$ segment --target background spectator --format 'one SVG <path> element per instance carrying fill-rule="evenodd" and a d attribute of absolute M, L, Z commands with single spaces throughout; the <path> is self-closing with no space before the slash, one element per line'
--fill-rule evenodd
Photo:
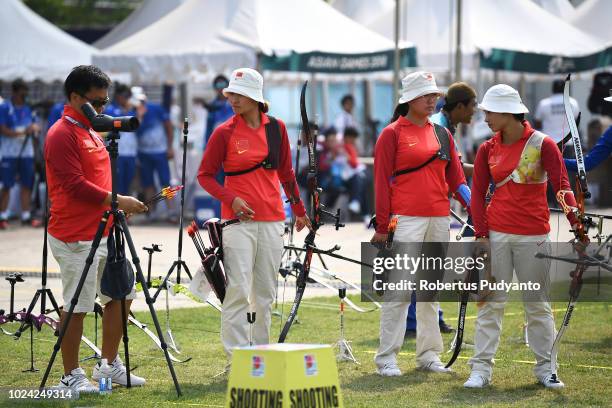
<path fill-rule="evenodd" d="M 133 105 L 136 105 L 136 113 L 140 121 L 140 125 L 137 131 L 138 147 L 138 158 L 140 169 L 140 179 L 144 192 L 145 202 L 151 198 L 157 190 L 170 184 L 170 170 L 168 161 L 174 157 L 174 152 L 172 147 L 173 137 L 173 129 L 168 112 L 163 109 L 161 105 L 149 102 L 141 87 L 131 87 Z M 175 218 L 171 213 L 173 206 L 173 201 L 169 200 L 165 202 L 168 206 L 168 213 L 165 218 L 170 222 L 174 222 Z M 159 186 L 155 182 L 154 175 L 158 176 Z"/>
<path fill-rule="evenodd" d="M 122 195 L 129 195 L 129 188 L 135 175 L 136 167 L 136 161 L 138 150 L 138 144 L 137 137 L 135 132 L 120 132 L 119 147 L 118 145 L 119 154 L 117 162 L 117 173 L 118 179 L 117 188 L 117 192 Z M 132 96 L 129 86 L 121 84 L 116 84 L 113 103 L 106 108 L 105 113 L 113 117 L 124 116 L 132 116 L 136 115 L 135 111 L 130 100 Z M 141 100 L 134 100 L 135 103 L 140 104 Z"/>
<path fill-rule="evenodd" d="M 334 125 L 336 131 L 339 138 L 342 139 L 346 128 L 352 127 L 359 130 L 359 125 L 354 117 L 353 112 L 355 101 L 353 96 L 349 94 L 342 97 L 341 102 L 342 111 L 338 115 L 335 120 Z"/>
<path fill-rule="evenodd" d="M 219 75 L 214 78 L 212 86 L 216 93 L 215 99 L 214 99 L 209 103 L 205 103 L 204 107 L 208 110 L 208 114 L 205 133 L 205 144 L 207 143 L 210 136 L 216 127 L 231 117 L 234 113 L 226 97 L 224 96 L 223 91 L 229 84 L 229 80 L 223 75 Z"/>
<path fill-rule="evenodd" d="M 34 122 L 31 108 L 26 102 L 28 88 L 24 80 L 18 79 L 12 82 L 12 96 L 0 105 L 0 148 L 2 159 L 1 164 L 2 174 L 2 189 L 0 193 L 0 229 L 8 228 L 9 213 L 8 209 L 9 194 L 16 181 L 20 183 L 21 217 L 22 224 L 36 226 L 40 225 L 40 220 L 33 220 L 30 210 L 31 195 L 34 181 L 34 145 L 37 141 L 34 134 L 40 131 L 39 125 Z"/>
<path fill-rule="evenodd" d="M 536 129 L 540 130 L 545 134 L 551 137 L 558 143 L 565 135 L 569 133 L 569 126 L 565 114 L 563 99 L 564 80 L 558 79 L 553 82 L 552 89 L 553 95 L 541 100 L 536 108 L 534 126 Z M 575 118 L 579 112 L 579 107 L 577 102 L 574 98 L 570 97 L 570 102 Z M 566 145 L 572 145 L 570 140 Z"/>

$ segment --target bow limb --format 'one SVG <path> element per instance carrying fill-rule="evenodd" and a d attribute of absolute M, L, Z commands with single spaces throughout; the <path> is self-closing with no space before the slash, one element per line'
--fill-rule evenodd
<path fill-rule="evenodd" d="M 571 78 L 571 74 L 568 74 L 564 86 L 563 98 L 565 113 L 573 142 L 577 164 L 576 200 L 578 209 L 578 216 L 580 223 L 575 232 L 577 239 L 583 243 L 588 242 L 587 228 L 589 224 L 586 219 L 584 203 L 585 199 L 590 197 L 588 187 L 581 143 L 571 105 L 569 91 Z M 557 375 L 557 356 L 562 337 L 567 329 L 579 295 L 582 284 L 582 276 L 587 266 L 584 261 L 586 257 L 586 248 L 581 248 L 577 250 L 581 262 L 577 264 L 575 269 L 571 274 L 572 279 L 570 284 L 568 305 L 560 328 L 554 340 L 551 352 L 551 382 L 559 382 Z"/>
<path fill-rule="evenodd" d="M 302 88 L 300 96 L 300 108 L 302 131 L 306 137 L 308 154 L 308 184 L 310 200 L 311 216 L 310 218 L 312 227 L 305 240 L 306 253 L 302 268 L 300 268 L 297 278 L 296 293 L 295 299 L 287 320 L 280 334 L 278 342 L 282 344 L 285 340 L 298 311 L 305 289 L 310 269 L 311 262 L 314 251 L 314 241 L 316 233 L 320 225 L 320 214 L 319 191 L 317 180 L 317 172 L 315 152 L 315 143 L 314 136 L 311 129 L 307 114 L 305 97 L 308 81 L 306 81 Z"/>
<path fill-rule="evenodd" d="M 583 198 L 582 203 L 578 203 L 580 212 L 584 214 L 584 198 L 590 198 L 590 193 L 588 189 L 584 159 L 581 142 L 571 104 L 570 93 L 571 73 L 566 78 L 564 86 L 563 99 L 565 114 L 567 119 L 574 148 L 578 170 L 577 175 L 577 179 L 579 187 L 583 194 Z"/>

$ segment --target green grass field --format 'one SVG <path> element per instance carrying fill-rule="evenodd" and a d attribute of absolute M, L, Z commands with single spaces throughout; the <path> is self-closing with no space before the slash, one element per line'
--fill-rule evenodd
<path fill-rule="evenodd" d="M 463 406 L 471 405 L 493 407 L 522 406 L 536 407 L 545 406 L 610 406 L 612 402 L 610 379 L 612 372 L 612 321 L 608 305 L 601 303 L 579 303 L 564 339 L 559 358 L 561 378 L 567 387 L 560 391 L 549 391 L 538 385 L 532 373 L 533 359 L 531 352 L 522 342 L 523 309 L 521 304 L 511 303 L 506 308 L 502 340 L 497 356 L 492 386 L 482 390 L 465 390 L 462 385 L 469 373 L 467 360 L 472 350 L 465 350 L 453 367 L 454 375 L 427 374 L 415 371 L 414 355 L 415 339 L 406 340 L 399 362 L 404 375 L 394 378 L 382 378 L 376 375 L 373 359 L 378 343 L 379 311 L 361 314 L 348 309 L 345 316 L 346 336 L 351 342 L 360 365 L 345 362 L 339 363 L 340 382 L 346 407 Z M 173 332 L 183 352 L 181 357 L 192 356 L 191 362 L 174 365 L 185 396 L 178 400 L 162 353 L 156 349 L 148 337 L 135 328 L 130 329 L 131 366 L 138 366 L 135 372 L 148 380 L 144 388 L 128 390 L 117 387 L 111 396 L 89 395 L 64 406 L 165 407 L 187 406 L 198 407 L 223 407 L 227 383 L 224 377 L 213 378 L 226 364 L 219 338 L 219 314 L 210 308 L 172 310 Z M 51 353 L 55 338 L 48 327 L 35 333 L 35 356 L 38 373 L 22 373 L 29 365 L 29 333 L 16 342 L 9 336 L 0 336 L 0 384 L 4 399 L 0 400 L 3 406 L 16 406 L 15 402 L 6 400 L 6 388 L 38 386 Z M 308 343 L 335 343 L 339 338 L 337 297 L 306 299 L 300 307 L 300 323 L 291 329 L 288 341 Z M 471 344 L 476 306 L 469 304 L 465 339 Z M 443 304 L 448 322 L 456 325 L 456 303 Z M 61 373 L 61 357 L 57 358 L 48 385 L 56 385 Z M 565 304 L 555 303 L 555 317 L 559 323 L 565 310 Z M 93 340 L 93 317 L 87 317 L 86 335 Z M 279 317 L 274 317 L 272 338 L 277 338 L 280 327 Z M 146 323 L 152 323 L 148 313 L 138 313 L 137 318 Z M 82 364 L 90 375 L 94 362 L 90 360 Z M 80 356 L 88 356 L 91 352 L 83 345 Z M 58 403 L 40 403 L 35 406 L 63 406 Z M 14 332 L 18 325 L 9 323 L 5 328 Z M 452 340 L 452 334 L 444 335 L 445 345 Z M 159 313 L 163 328 L 165 313 Z M 443 354 L 442 359 L 447 360 L 451 354 Z M 31 402 L 20 406 L 33 406 Z"/>

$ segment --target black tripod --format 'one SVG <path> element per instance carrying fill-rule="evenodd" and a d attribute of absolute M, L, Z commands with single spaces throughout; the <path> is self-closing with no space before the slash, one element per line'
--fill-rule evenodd
<path fill-rule="evenodd" d="M 176 268 L 177 273 L 176 278 L 176 283 L 180 285 L 181 268 L 182 266 L 191 280 L 192 276 L 187 265 L 182 258 L 183 225 L 185 193 L 186 165 L 187 142 L 188 134 L 188 119 L 184 118 L 183 135 L 183 157 L 182 168 L 181 183 L 183 187 L 181 191 L 180 216 L 179 227 L 178 254 L 177 258 L 173 263 L 162 283 L 158 288 L 152 299 L 155 302 L 162 289 L 166 288 L 167 281 L 170 277 Z"/>
<path fill-rule="evenodd" d="M 43 214 L 44 220 L 44 237 L 42 259 L 41 288 L 37 290 L 25 314 L 26 318 L 22 323 L 19 328 L 14 334 L 16 339 L 20 338 L 23 332 L 30 328 L 32 338 L 33 321 L 32 311 L 40 298 L 40 313 L 39 318 L 46 316 L 50 311 L 55 311 L 60 319 L 60 310 L 51 289 L 47 288 L 47 276 L 48 272 L 47 268 L 48 250 L 48 224 L 49 220 L 48 207 L 48 190 L 46 189 L 44 204 L 44 210 Z M 31 367 L 30 371 L 39 371 L 34 368 L 32 339 L 31 340 Z M 49 299 L 54 309 L 47 310 L 46 305 L 47 296 Z"/>
<path fill-rule="evenodd" d="M 54 310 L 60 317 L 60 311 L 58 305 L 54 296 L 50 289 L 46 287 L 47 283 L 47 275 L 48 273 L 47 268 L 48 246 L 47 239 L 48 241 L 48 194 L 45 195 L 44 212 L 44 237 L 42 259 L 41 288 L 37 290 L 26 312 L 26 315 L 30 315 L 39 299 L 40 299 L 41 315 L 44 315 L 48 312 L 46 308 L 46 300 L 48 296 Z M 28 329 L 29 322 L 24 321 L 19 328 L 14 334 L 15 337 L 19 338 L 24 331 Z"/>
<path fill-rule="evenodd" d="M 57 341 L 40 385 L 40 389 L 44 388 L 52 367 L 73 314 L 90 268 L 108 222 L 112 214 L 114 223 L 119 223 L 129 248 L 133 264 L 136 270 L 136 278 L 141 284 L 146 301 L 165 355 L 166 361 L 176 389 L 178 396 L 182 395 L 181 390 L 167 348 L 157 317 L 146 283 L 132 238 L 128 228 L 124 212 L 118 209 L 117 193 L 115 188 L 117 176 L 116 162 L 118 155 L 118 145 L 119 133 L 115 129 L 106 137 L 110 144 L 106 147 L 110 155 L 112 182 L 111 209 L 104 212 L 97 230 L 81 276 L 70 304 L 65 320 L 63 320 Z M 124 331 L 123 342 L 127 353 L 127 326 L 125 310 L 122 304 L 123 333 Z M 128 386 L 130 386 L 130 379 L 129 358 L 126 352 L 126 362 Z"/>

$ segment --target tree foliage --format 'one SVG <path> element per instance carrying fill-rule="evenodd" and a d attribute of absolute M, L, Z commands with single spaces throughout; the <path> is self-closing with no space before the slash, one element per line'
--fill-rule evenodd
<path fill-rule="evenodd" d="M 107 27 L 116 25 L 124 19 L 136 8 L 142 3 L 142 0 L 24 0 L 25 4 L 38 14 L 54 24 L 64 29 L 80 27 Z"/>

